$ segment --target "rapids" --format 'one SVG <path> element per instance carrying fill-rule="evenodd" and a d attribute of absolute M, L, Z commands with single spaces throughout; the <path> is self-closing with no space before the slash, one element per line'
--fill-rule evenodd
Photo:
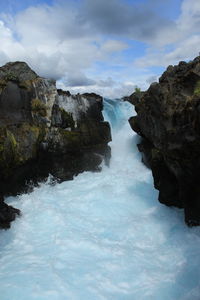
<path fill-rule="evenodd" d="M 160 204 L 157 200 L 157 192 L 153 187 L 151 172 L 140 162 L 141 158 L 136 146 L 138 138 L 131 129 L 127 120 L 133 113 L 133 107 L 127 102 L 104 99 L 104 116 L 112 125 L 112 132 L 113 140 L 110 144 L 112 151 L 112 156 L 110 167 L 102 165 L 102 172 L 97 173 L 85 172 L 75 177 L 73 181 L 68 181 L 52 186 L 48 182 L 40 184 L 32 193 L 8 198 L 6 202 L 20 209 L 23 215 L 14 222 L 10 230 L 0 232 L 0 300 L 200 300 L 200 228 L 189 228 L 184 224 L 182 211 L 174 208 L 169 208 Z"/>

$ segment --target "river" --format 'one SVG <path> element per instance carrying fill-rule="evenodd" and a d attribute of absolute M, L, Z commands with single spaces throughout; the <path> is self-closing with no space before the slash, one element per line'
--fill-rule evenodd
<path fill-rule="evenodd" d="M 50 185 L 49 181 L 42 183 L 31 193 L 8 198 L 6 202 L 22 210 L 22 216 L 12 223 L 11 230 L 0 231 L 0 300 L 200 300 L 200 228 L 188 228 L 183 222 L 183 211 L 175 208 L 170 208 L 160 204 L 157 200 L 157 192 L 153 187 L 151 172 L 141 162 L 141 158 L 136 146 L 138 138 L 131 129 L 127 121 L 129 117 L 133 115 L 133 107 L 127 102 L 104 99 L 104 117 L 111 123 L 113 140 L 110 144 L 112 151 L 112 158 L 109 167 L 102 165 L 102 171 L 98 173 L 85 172 L 75 177 L 73 181 L 64 182 L 60 184 Z"/>

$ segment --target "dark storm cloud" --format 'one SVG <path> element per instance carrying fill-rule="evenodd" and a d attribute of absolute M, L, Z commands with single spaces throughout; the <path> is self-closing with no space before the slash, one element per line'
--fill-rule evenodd
<path fill-rule="evenodd" d="M 134 39 L 136 38 L 141 40 L 148 41 L 154 38 L 160 30 L 166 27 L 173 26 L 173 22 L 162 17 L 157 14 L 151 9 L 150 5 L 146 6 L 137 4 L 130 5 L 121 0 L 85 0 L 83 5 L 79 14 L 78 21 L 80 25 L 86 28 L 86 24 L 89 31 L 93 30 L 104 34 L 108 34 L 119 35 L 129 37 Z"/>
<path fill-rule="evenodd" d="M 145 42 L 153 39 L 162 28 L 173 26 L 173 22 L 161 16 L 163 14 L 162 7 L 164 9 L 168 2 L 172 2 L 174 0 L 165 0 L 163 4 L 161 0 L 132 1 L 134 3 L 128 3 L 123 0 L 87 0 L 77 1 L 67 0 L 69 1 L 59 0 L 51 1 L 49 0 L 27 0 L 23 7 L 28 7 L 28 4 L 33 3 L 27 10 L 25 14 L 24 10 L 19 17 L 21 19 L 23 15 L 23 21 L 27 16 L 27 19 L 31 13 L 31 21 L 33 27 L 37 27 L 38 20 L 43 22 L 43 30 L 48 30 L 50 35 L 52 36 L 56 35 L 61 41 L 68 37 L 75 38 L 87 36 L 88 37 L 94 34 L 120 35 L 126 37 L 143 40 Z M 17 1 L 9 0 L 6 3 L 18 11 L 18 6 Z M 54 5 L 46 6 L 42 4 L 46 3 L 51 3 L 53 1 Z M 0 5 L 3 13 L 5 0 Z M 40 4 L 40 13 L 38 9 L 39 6 L 33 4 Z"/>
<path fill-rule="evenodd" d="M 190 34 L 196 28 L 199 3 L 199 0 L 184 0 L 183 12 L 176 21 L 176 25 L 168 19 L 167 3 L 174 1 L 172 0 L 161 1 L 157 0 L 60 0 L 54 0 L 52 5 L 33 5 L 14 14 L 0 13 L 0 42 L 1 46 L 0 57 L 0 65 L 8 61 L 21 60 L 26 61 L 40 76 L 62 79 L 62 83 L 73 90 L 78 89 L 82 91 L 91 90 L 113 96 L 131 93 L 135 84 L 140 86 L 140 82 L 145 82 L 150 73 L 146 72 L 141 81 L 130 69 L 135 67 L 144 68 L 164 62 L 171 62 L 173 58 L 178 56 L 184 49 L 188 49 L 188 53 L 198 48 L 199 38 Z M 181 46 L 163 57 L 164 49 L 160 56 L 153 50 L 157 47 L 163 49 L 167 45 L 178 41 L 182 41 Z M 133 40 L 142 42 L 137 49 Z M 144 51 L 145 47 L 149 47 L 146 55 L 141 56 Z M 184 38 L 187 33 L 190 39 L 185 42 Z M 129 74 L 125 76 L 122 70 L 126 69 Z M 163 15 L 164 5 L 166 8 L 165 19 Z M 91 78 L 87 78 L 87 74 L 92 74 Z M 8 0 L 8 2 L 17 3 L 13 0 Z M 133 48 L 133 54 L 130 53 Z"/>
<path fill-rule="evenodd" d="M 174 23 L 172 21 L 160 16 L 156 9 L 159 4 L 151 5 L 152 0 L 147 1 L 148 5 L 140 4 L 129 4 L 121 0 L 84 0 L 79 2 L 75 5 L 73 1 L 55 1 L 54 6 L 49 6 L 31 7 L 17 15 L 17 23 L 14 27 L 15 31 L 18 31 L 18 35 L 22 41 L 25 37 L 26 41 L 30 39 L 34 40 L 38 43 L 38 39 L 43 40 L 43 36 L 45 35 L 47 39 L 57 39 L 61 43 L 69 38 L 70 40 L 87 38 L 88 39 L 97 39 L 103 36 L 129 38 L 152 43 L 156 42 L 165 28 L 174 28 Z M 26 33 L 28 29 L 27 25 L 31 21 L 31 35 Z"/>

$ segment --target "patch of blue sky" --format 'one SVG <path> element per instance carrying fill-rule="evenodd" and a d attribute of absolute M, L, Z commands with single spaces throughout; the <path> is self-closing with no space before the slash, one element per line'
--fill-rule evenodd
<path fill-rule="evenodd" d="M 137 58 L 144 56 L 147 48 L 147 44 L 146 43 L 135 40 L 129 39 L 125 39 L 121 40 L 125 43 L 129 44 L 128 45 L 127 49 L 124 49 L 123 51 L 124 59 L 130 63 L 130 58 L 132 62 L 134 60 Z"/>
<path fill-rule="evenodd" d="M 160 4 L 159 5 L 155 5 L 155 7 L 153 8 L 155 12 L 159 13 L 160 15 L 165 17 L 171 20 L 175 20 L 180 16 L 181 10 L 181 5 L 183 1 L 184 0 L 169 0 L 163 1 L 157 0 L 159 1 L 155 1 Z M 154 0 L 150 1 L 153 2 Z M 150 0 L 146 0 L 148 1 Z"/>
<path fill-rule="evenodd" d="M 109 55 L 109 59 L 110 60 L 105 63 L 103 63 L 103 67 L 105 67 L 105 64 L 112 65 L 113 68 L 119 68 L 123 64 L 125 68 L 127 63 L 129 65 L 136 59 L 142 57 L 146 54 L 147 46 L 147 44 L 143 42 L 131 39 L 125 38 L 118 38 L 117 40 L 115 36 L 111 36 L 107 39 L 116 40 L 128 46 L 124 49 L 120 51 L 113 51 L 113 53 Z M 98 43 L 94 41 L 93 44 L 98 47 Z M 99 63 L 102 64 L 102 62 L 97 62 L 97 68 Z M 100 49 L 100 44 L 99 47 Z"/>
<path fill-rule="evenodd" d="M 134 61 L 142 57 L 146 54 L 147 46 L 145 43 L 139 41 L 127 39 L 117 39 L 120 41 L 128 45 L 128 47 L 120 52 L 116 52 L 109 56 L 108 61 L 95 61 L 91 68 L 87 69 L 87 76 L 95 76 L 99 75 L 100 77 L 109 76 L 113 77 L 115 80 L 119 75 L 123 77 L 123 72 L 125 77 L 127 77 L 128 73 L 135 73 L 135 75 L 139 73 L 142 74 L 150 73 L 154 73 L 158 75 L 165 69 L 161 67 L 142 68 L 138 68 L 134 67 Z"/>
<path fill-rule="evenodd" d="M 127 67 L 123 64 L 118 63 L 114 64 L 113 61 L 109 63 L 101 61 L 95 61 L 92 67 L 87 69 L 87 74 L 94 75 L 99 75 L 108 73 L 109 74 L 117 72 L 121 72 L 122 70 L 126 68 Z"/>
<path fill-rule="evenodd" d="M 165 67 L 157 66 L 153 66 L 148 68 L 148 73 L 149 71 L 153 73 L 154 73 L 154 74 L 159 76 L 160 75 L 167 69 Z"/>
<path fill-rule="evenodd" d="M 147 88 L 149 84 L 149 78 L 155 77 L 159 78 L 162 73 L 165 69 L 166 68 L 161 67 L 139 68 L 134 67 L 132 63 L 126 64 L 121 64 L 115 65 L 111 63 L 112 64 L 108 64 L 105 62 L 95 62 L 95 64 L 90 68 L 86 70 L 86 73 L 87 77 L 91 78 L 95 78 L 104 80 L 107 78 L 112 78 L 113 81 L 118 82 L 122 81 L 125 82 L 131 82 L 138 85 L 143 86 Z M 156 82 L 156 79 L 152 80 Z"/>
<path fill-rule="evenodd" d="M 1 0 L 0 3 L 0 9 L 1 13 L 4 13 L 14 15 L 32 6 L 45 5 L 43 4 L 50 5 L 51 5 L 56 1 L 52 0 L 22 0 L 18 1 L 14 0 Z"/>
<path fill-rule="evenodd" d="M 169 44 L 165 46 L 165 52 L 168 53 L 169 53 L 175 50 L 176 48 L 174 44 Z"/>

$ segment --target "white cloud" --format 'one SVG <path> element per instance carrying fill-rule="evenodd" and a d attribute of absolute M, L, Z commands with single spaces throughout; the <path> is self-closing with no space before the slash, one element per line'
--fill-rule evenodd
<path fill-rule="evenodd" d="M 0 21 L 0 46 L 1 44 L 0 53 L 0 64 L 3 64 L 9 60 L 17 60 L 21 58 L 21 57 L 25 55 L 25 51 L 22 45 L 14 39 L 12 31 L 7 27 L 6 26 L 3 21 Z"/>
<path fill-rule="evenodd" d="M 112 52 L 116 52 L 124 50 L 128 48 L 129 47 L 128 44 L 125 43 L 117 40 L 110 40 L 106 41 L 101 47 L 101 50 L 104 51 L 106 51 L 108 53 Z"/>
<path fill-rule="evenodd" d="M 114 53 L 119 52 L 127 48 L 127 44 L 117 40 L 111 39 L 106 40 L 99 34 L 90 32 L 84 25 L 80 26 L 80 22 L 77 18 L 78 10 L 66 3 L 56 4 L 52 6 L 43 5 L 29 8 L 23 11 L 14 17 L 7 15 L 1 15 L 2 21 L 0 21 L 0 42 L 1 46 L 0 55 L 0 64 L 2 65 L 9 61 L 21 60 L 27 62 L 39 75 L 56 79 L 63 78 L 73 85 L 87 85 L 95 80 L 87 77 L 85 71 L 93 66 L 96 61 L 109 61 L 109 57 Z M 102 85 L 102 82 L 98 82 Z"/>
<path fill-rule="evenodd" d="M 0 65 L 8 62 L 17 60 L 26 61 L 39 75 L 62 80 L 65 84 L 60 83 L 57 85 L 67 86 L 72 90 L 78 90 L 87 91 L 90 89 L 103 94 L 107 93 L 111 86 L 113 86 L 117 83 L 111 78 L 88 78 L 84 71 L 88 69 L 97 61 L 109 61 L 109 57 L 114 53 L 119 53 L 128 47 L 126 43 L 113 39 L 107 39 L 95 33 L 95 35 L 85 31 L 84 26 L 80 27 L 76 17 L 76 12 L 71 7 L 56 5 L 52 7 L 46 5 L 44 6 L 31 7 L 14 17 L 7 15 L 1 15 L 2 19 L 0 22 L 0 42 L 1 46 L 0 55 Z"/>
<path fill-rule="evenodd" d="M 181 11 L 181 15 L 179 19 L 177 21 L 177 26 L 179 30 L 181 30 L 186 33 L 199 33 L 200 19 L 200 1 L 198 0 L 184 0 L 182 4 Z"/>
<path fill-rule="evenodd" d="M 121 98 L 128 95 L 132 94 L 136 86 L 140 87 L 142 91 L 143 90 L 146 90 L 149 86 L 149 84 L 156 81 L 157 79 L 158 78 L 151 73 L 147 72 L 145 73 L 137 74 L 136 79 L 132 80 L 125 80 L 123 77 L 121 81 L 114 80 L 113 78 L 109 77 L 108 78 L 104 80 L 97 78 L 93 84 L 86 86 L 76 86 L 72 87 L 67 85 L 67 82 L 62 80 L 57 82 L 57 86 L 62 89 L 67 90 L 74 94 L 77 93 L 94 92 L 108 98 Z"/>
<path fill-rule="evenodd" d="M 148 79 L 155 75 L 147 69 L 153 66 L 164 66 L 197 56 L 200 50 L 200 37 L 199 33 L 200 23 L 200 0 L 186 0 L 182 1 L 181 13 L 175 22 L 167 22 L 159 25 L 159 17 L 147 10 L 128 11 L 132 6 L 121 5 L 119 0 L 109 1 L 109 8 L 105 11 L 108 1 L 85 0 L 81 10 L 71 5 L 71 1 L 58 2 L 53 6 L 43 5 L 31 7 L 12 17 L 8 15 L 0 15 L 0 64 L 17 60 L 26 61 L 40 76 L 62 79 L 58 84 L 75 91 L 93 91 L 109 97 L 120 97 L 132 93 L 135 85 L 146 88 Z M 135 60 L 134 66 L 122 58 L 121 53 L 129 47 L 127 41 L 130 37 L 148 42 L 151 46 L 144 57 Z M 99 74 L 94 69 L 97 62 L 105 63 L 105 69 L 100 68 Z M 113 9 L 116 13 L 114 17 L 115 25 L 112 18 Z M 120 36 L 125 38 L 120 40 Z"/>
<path fill-rule="evenodd" d="M 159 51 L 152 50 L 149 52 L 143 57 L 135 60 L 134 65 L 138 67 L 139 68 L 146 68 L 154 66 L 159 66 L 166 67 L 169 65 L 176 64 L 180 61 L 186 60 L 187 61 L 199 55 L 200 49 L 200 35 L 194 35 L 176 44 L 173 50 L 166 52 L 163 49 Z"/>
<path fill-rule="evenodd" d="M 147 50 L 146 55 L 140 58 L 135 60 L 134 65 L 141 68 L 155 66 L 161 66 L 165 67 L 171 64 L 175 64 L 181 60 L 189 60 L 194 57 L 198 56 L 200 51 L 200 0 L 183 0 L 181 8 L 181 13 L 175 24 L 174 28 L 163 29 L 158 39 L 160 41 L 157 45 L 163 46 L 161 47 L 152 47 Z M 171 50 L 168 50 L 167 46 L 170 46 Z"/>
<path fill-rule="evenodd" d="M 107 86 L 101 87 L 103 86 L 98 85 L 98 81 L 96 85 L 94 85 L 86 87 L 84 86 L 80 87 L 76 87 L 68 89 L 68 87 L 61 83 L 58 83 L 58 87 L 63 89 L 66 90 L 70 90 L 71 93 L 77 93 L 94 92 L 108 98 L 120 98 L 131 94 L 134 90 L 134 87 L 137 85 L 122 83 L 123 82 L 119 83 L 115 82 L 115 85 L 112 87 Z"/>
<path fill-rule="evenodd" d="M 90 67 L 94 60 L 98 59 L 99 54 L 97 48 L 90 37 L 83 35 L 76 38 L 75 33 L 76 29 L 72 28 L 74 23 L 72 20 L 74 17 L 72 11 L 70 10 L 65 13 L 62 11 L 60 6 L 53 7 L 45 6 L 38 6 L 29 8 L 18 15 L 6 26 L 5 22 L 1 21 L 0 26 L 0 41 L 1 45 L 0 62 L 1 64 L 5 63 L 9 60 L 26 60 L 41 76 L 48 76 L 58 78 L 64 76 L 66 72 L 71 72 L 74 68 L 79 70 Z M 8 20 L 12 20 L 5 16 L 1 16 Z M 2 53 L 6 53 L 6 57 L 2 55 Z"/>

